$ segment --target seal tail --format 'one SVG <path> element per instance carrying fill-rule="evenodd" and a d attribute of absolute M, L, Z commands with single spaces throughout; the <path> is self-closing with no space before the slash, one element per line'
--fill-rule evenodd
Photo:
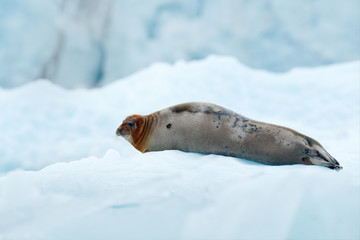
<path fill-rule="evenodd" d="M 337 171 L 339 171 L 344 168 L 342 166 L 341 167 L 338 161 L 327 152 L 325 150 L 325 153 L 330 161 L 335 165 L 330 167 L 330 168 L 335 170 Z"/>

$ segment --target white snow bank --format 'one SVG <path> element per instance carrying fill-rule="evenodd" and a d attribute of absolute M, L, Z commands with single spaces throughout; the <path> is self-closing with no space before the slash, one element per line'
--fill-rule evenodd
<path fill-rule="evenodd" d="M 0 215 L 3 216 L 0 225 L 0 239 L 55 239 L 222 239 L 357 239 L 359 235 L 359 182 L 351 177 L 349 166 L 339 173 L 322 167 L 296 166 L 286 166 L 276 167 L 257 164 L 229 157 L 169 151 L 144 154 L 135 153 L 130 157 L 126 157 L 114 150 L 109 150 L 103 158 L 89 158 L 69 163 L 58 163 L 36 172 L 14 172 L 0 179 Z"/>
<path fill-rule="evenodd" d="M 38 81 L 13 90 L 0 90 L 0 172 L 16 169 L 36 170 L 59 161 L 71 161 L 90 156 L 100 157 L 110 148 L 116 149 L 125 154 L 132 154 L 137 151 L 121 138 L 118 142 L 114 136 L 116 129 L 125 117 L 131 114 L 147 114 L 178 103 L 190 101 L 212 102 L 226 107 L 253 119 L 284 125 L 293 128 L 318 140 L 343 164 L 344 160 L 356 159 L 359 152 L 359 62 L 349 63 L 314 69 L 298 69 L 286 74 L 274 74 L 250 69 L 242 65 L 232 58 L 220 57 L 210 57 L 205 60 L 186 63 L 181 61 L 173 65 L 158 63 L 131 76 L 101 89 L 67 91 L 45 81 Z"/>
<path fill-rule="evenodd" d="M 67 91 L 45 81 L 38 81 L 13 90 L 0 89 L 0 168 L 3 175 L 0 179 L 0 239 L 213 239 L 359 239 L 360 207 L 359 115 L 360 111 L 359 62 L 355 62 L 312 69 L 297 69 L 285 74 L 275 74 L 249 69 L 232 58 L 214 56 L 201 61 L 191 62 L 178 62 L 174 65 L 158 63 L 131 76 L 101 89 Z M 217 103 L 253 119 L 285 125 L 317 139 L 345 168 L 339 172 L 316 166 L 267 166 L 229 157 L 169 151 L 141 154 L 122 138 L 114 138 L 115 130 L 126 116 L 133 113 L 146 114 L 185 101 L 205 101 Z"/>

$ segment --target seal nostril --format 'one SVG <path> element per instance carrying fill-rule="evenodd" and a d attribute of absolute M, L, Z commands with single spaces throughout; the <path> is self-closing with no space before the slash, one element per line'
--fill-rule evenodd
<path fill-rule="evenodd" d="M 170 123 L 165 126 L 167 127 L 165 128 L 170 129 L 172 125 L 170 124 L 172 123 Z"/>

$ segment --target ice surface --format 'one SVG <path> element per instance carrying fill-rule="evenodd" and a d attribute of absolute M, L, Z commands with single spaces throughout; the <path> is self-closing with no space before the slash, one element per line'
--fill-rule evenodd
<path fill-rule="evenodd" d="M 0 168 L 2 172 L 0 179 L 0 239 L 193 239 L 359 239 L 360 209 L 360 171 L 359 154 L 360 110 L 359 61 L 310 69 L 297 69 L 285 74 L 276 74 L 250 69 L 233 58 L 213 56 L 201 61 L 186 62 L 180 61 L 173 65 L 157 63 L 126 78 L 97 90 L 65 90 L 42 80 L 11 90 L 0 89 Z M 339 172 L 316 166 L 268 166 L 230 157 L 173 151 L 154 152 L 141 154 L 123 139 L 114 137 L 115 130 L 126 116 L 133 113 L 146 114 L 185 101 L 203 101 L 216 103 L 254 119 L 291 127 L 318 140 L 345 168 Z"/>
<path fill-rule="evenodd" d="M 359 237 L 359 182 L 350 177 L 350 167 L 358 167 L 346 165 L 344 171 L 336 172 L 322 167 L 294 166 L 271 167 L 227 157 L 170 151 L 145 154 L 135 153 L 130 157 L 125 157 L 117 151 L 109 150 L 103 158 L 88 158 L 68 163 L 57 163 L 36 172 L 16 172 L 0 179 L 1 192 L 0 205 L 1 222 L 0 227 L 3 239 L 189 239 L 341 239 L 355 239 Z"/>
<path fill-rule="evenodd" d="M 99 86 L 131 74 L 156 61 L 174 62 L 180 59 L 202 59 L 210 54 L 233 55 L 246 65 L 272 71 L 285 71 L 298 66 L 313 66 L 359 59 L 360 45 L 360 2 L 356 0 L 348 0 L 344 3 L 338 0 L 274 0 L 270 1 L 264 0 L 253 1 L 243 0 L 199 0 L 193 1 L 159 0 L 144 1 L 80 0 L 47 1 L 43 0 L 1 0 L 0 8 L 0 86 L 13 87 L 41 77 L 50 79 L 54 82 L 66 87 Z"/>

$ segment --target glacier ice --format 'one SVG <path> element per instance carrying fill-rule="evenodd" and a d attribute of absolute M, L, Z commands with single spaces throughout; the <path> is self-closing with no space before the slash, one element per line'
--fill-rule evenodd
<path fill-rule="evenodd" d="M 248 66 L 274 71 L 284 71 L 300 66 L 313 66 L 359 59 L 360 45 L 360 34 L 355 30 L 360 28 L 360 1 L 350 0 L 345 3 L 337 0 L 304 1 L 266 0 L 257 1 L 237 0 L 215 0 L 178 1 L 172 0 L 134 1 L 129 2 L 108 0 L 99 1 L 87 0 L 42 1 L 36 0 L 2 0 L 0 4 L 0 86 L 13 87 L 38 78 L 46 78 L 62 86 L 69 87 L 85 87 L 100 86 L 135 72 L 157 61 L 174 62 L 178 60 L 202 59 L 210 54 L 233 55 Z"/>

